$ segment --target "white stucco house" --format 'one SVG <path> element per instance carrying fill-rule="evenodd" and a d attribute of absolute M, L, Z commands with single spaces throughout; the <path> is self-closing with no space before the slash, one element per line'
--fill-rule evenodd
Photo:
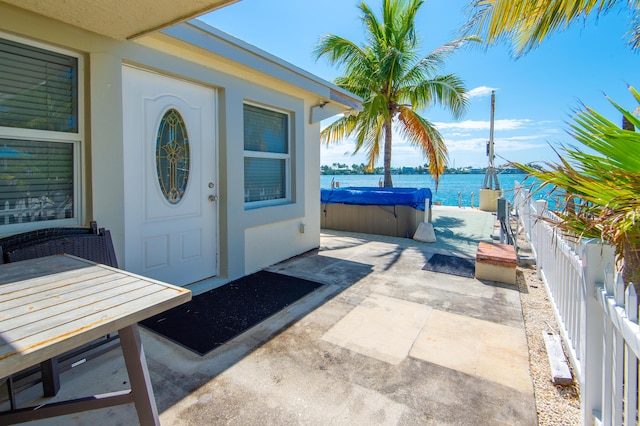
<path fill-rule="evenodd" d="M 330 83 L 192 18 L 233 2 L 226 0 L 0 0 L 0 236 L 53 226 L 85 226 L 92 220 L 111 231 L 120 268 L 183 286 L 213 277 L 217 280 L 232 280 L 319 246 L 320 231 L 319 202 L 320 120 L 361 107 L 361 99 Z"/>

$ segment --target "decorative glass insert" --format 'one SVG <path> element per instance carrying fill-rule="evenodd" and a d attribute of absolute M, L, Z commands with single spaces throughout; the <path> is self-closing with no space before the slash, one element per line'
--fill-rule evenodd
<path fill-rule="evenodd" d="M 160 123 L 157 136 L 156 149 L 156 161 L 159 185 L 165 198 L 172 204 L 176 204 L 180 202 L 186 190 L 189 176 L 190 160 L 190 153 L 187 130 L 183 119 L 178 111 L 172 108 L 165 113 Z"/>

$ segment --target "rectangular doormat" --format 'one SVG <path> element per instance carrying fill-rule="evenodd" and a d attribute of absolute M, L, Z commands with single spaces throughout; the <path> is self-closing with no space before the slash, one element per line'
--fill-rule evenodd
<path fill-rule="evenodd" d="M 260 271 L 194 297 L 188 302 L 140 322 L 141 325 L 200 355 L 204 355 L 300 299 L 324 284 L 268 271 Z"/>
<path fill-rule="evenodd" d="M 475 274 L 475 262 L 461 257 L 438 254 L 434 254 L 428 261 L 422 269 L 425 270 L 434 272 L 450 274 L 464 277 L 473 278 Z"/>

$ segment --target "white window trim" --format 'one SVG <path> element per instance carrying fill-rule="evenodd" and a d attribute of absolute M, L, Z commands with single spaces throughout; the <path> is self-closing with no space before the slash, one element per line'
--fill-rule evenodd
<path fill-rule="evenodd" d="M 84 172 L 85 168 L 84 164 L 83 145 L 85 131 L 84 126 L 85 111 L 84 94 L 84 60 L 83 56 L 75 52 L 63 49 L 39 42 L 9 34 L 0 31 L 0 38 L 72 57 L 77 59 L 77 98 L 78 114 L 77 123 L 78 129 L 76 133 L 6 127 L 0 126 L 0 138 L 69 143 L 73 144 L 73 158 L 74 168 L 73 172 L 74 182 L 74 189 L 73 218 L 19 223 L 8 225 L 0 224 L 0 235 L 9 235 L 43 228 L 67 226 L 78 226 L 84 223 L 84 200 L 82 196 L 83 192 Z"/>
<path fill-rule="evenodd" d="M 292 203 L 291 188 L 292 150 L 292 136 L 291 132 L 292 128 L 291 122 L 292 118 L 292 114 L 288 111 L 258 103 L 246 101 L 242 105 L 249 105 L 283 114 L 287 116 L 287 154 L 247 150 L 244 150 L 243 159 L 248 157 L 253 158 L 280 159 L 285 159 L 285 197 L 273 200 L 267 200 L 244 202 L 245 210 L 248 210 L 265 207 L 288 204 Z"/>

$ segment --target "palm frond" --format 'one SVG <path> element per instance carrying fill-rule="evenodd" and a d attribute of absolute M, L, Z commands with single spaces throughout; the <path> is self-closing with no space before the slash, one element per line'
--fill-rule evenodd
<path fill-rule="evenodd" d="M 369 45 L 374 45 L 385 39 L 385 30 L 384 25 L 380 23 L 377 17 L 371 8 L 370 8 L 364 1 L 360 3 L 359 7 L 362 13 L 361 19 L 365 26 L 367 30 L 365 34 Z"/>
<path fill-rule="evenodd" d="M 463 28 L 464 34 L 479 34 L 489 45 L 501 41 L 511 42 L 515 56 L 521 56 L 539 45 L 549 34 L 566 29 L 569 25 L 579 19 L 585 19 L 589 16 L 607 12 L 619 2 L 615 0 L 532 0 L 524 1 L 502 0 L 474 0 L 471 6 L 471 16 Z"/>
<path fill-rule="evenodd" d="M 468 102 L 467 91 L 463 82 L 456 74 L 449 74 L 445 75 L 441 75 L 429 80 L 425 80 L 415 86 L 402 90 L 400 98 L 403 102 L 406 98 L 415 109 L 420 110 L 430 107 L 434 105 L 439 105 L 448 109 L 456 119 L 461 117 L 466 113 L 468 106 Z"/>
<path fill-rule="evenodd" d="M 544 168 L 539 169 L 516 163 L 516 166 L 543 182 L 542 187 L 550 187 L 562 191 L 578 201 L 575 207 L 562 209 L 557 212 L 559 220 L 552 224 L 557 228 L 569 232 L 578 237 L 598 238 L 615 246 L 618 254 L 623 258 L 629 245 L 640 245 L 640 202 L 640 134 L 629 130 L 624 130 L 592 109 L 586 107 L 582 110 L 577 112 L 571 124 L 571 134 L 582 146 L 590 148 L 593 152 L 570 147 L 562 147 L 557 163 L 546 163 Z M 611 101 L 625 117 L 633 118 L 633 114 Z M 630 90 L 640 105 L 640 95 L 630 86 Z M 637 276 L 640 271 L 630 271 L 631 275 Z"/>
<path fill-rule="evenodd" d="M 365 54 L 355 43 L 336 35 L 328 34 L 321 38 L 321 39 L 314 49 L 313 53 L 316 58 L 325 57 L 328 62 L 333 65 L 338 64 L 348 64 L 355 60 L 361 61 Z"/>
<path fill-rule="evenodd" d="M 466 110 L 467 104 L 466 89 L 461 79 L 453 74 L 439 75 L 447 57 L 467 42 L 478 41 L 477 37 L 464 37 L 446 44 L 423 56 L 419 51 L 419 38 L 416 32 L 415 23 L 418 10 L 424 4 L 424 0 L 383 0 L 381 13 L 377 14 L 364 2 L 360 3 L 361 18 L 366 32 L 365 45 L 360 47 L 338 36 L 328 35 L 322 38 L 315 50 L 316 59 L 325 58 L 332 64 L 342 66 L 343 74 L 334 80 L 337 85 L 363 98 L 363 110 L 351 118 L 338 120 L 323 130 L 322 140 L 327 143 L 351 136 L 356 142 L 355 152 L 366 151 L 371 169 L 384 151 L 385 175 L 390 168 L 392 124 L 398 116 L 406 129 L 404 133 L 414 145 L 428 154 L 432 170 L 437 180 L 443 171 L 447 153 L 442 137 L 430 123 L 415 112 L 436 104 L 450 110 L 455 117 L 460 117 Z M 416 110 L 412 114 L 404 110 L 412 108 Z"/>
<path fill-rule="evenodd" d="M 587 108 L 583 111 L 578 112 L 572 124 L 570 133 L 577 141 L 599 153 L 616 167 L 628 171 L 640 170 L 640 133 L 623 129 L 592 109 Z M 630 119 L 637 121 L 635 117 L 614 103 L 614 105 Z"/>
<path fill-rule="evenodd" d="M 418 147 L 428 161 L 429 167 L 429 171 L 435 182 L 436 190 L 438 186 L 440 177 L 443 173 L 448 161 L 447 149 L 443 138 L 435 126 L 412 109 L 405 107 L 401 107 L 398 118 L 401 125 L 398 130 L 413 146 Z"/>
<path fill-rule="evenodd" d="M 321 137 L 321 142 L 327 145 L 346 139 L 356 128 L 358 121 L 355 116 L 351 116 L 347 117 L 343 117 L 331 123 L 321 131 L 320 135 Z"/>

